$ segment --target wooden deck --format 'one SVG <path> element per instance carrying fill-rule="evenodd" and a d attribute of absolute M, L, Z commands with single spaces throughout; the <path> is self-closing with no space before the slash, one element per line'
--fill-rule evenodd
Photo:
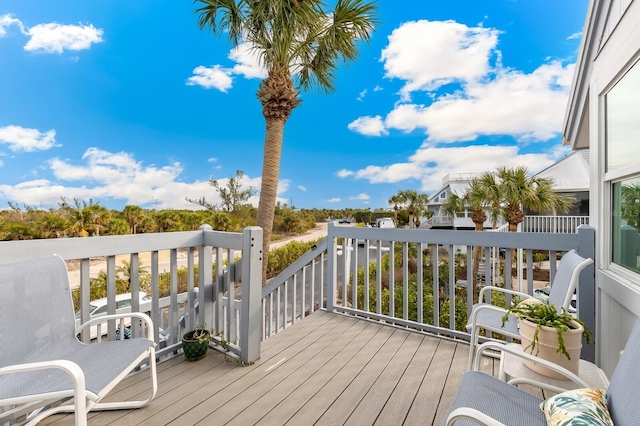
<path fill-rule="evenodd" d="M 158 395 L 148 406 L 137 410 L 90 413 L 89 425 L 193 425 L 197 424 L 264 425 L 401 425 L 439 425 L 457 388 L 467 364 L 468 345 L 351 317 L 319 311 L 262 343 L 261 360 L 250 366 L 241 366 L 212 349 L 205 359 L 189 363 L 179 356 L 158 365 Z M 149 379 L 146 373 L 126 378 L 107 399 L 129 399 L 140 395 Z M 73 425 L 73 416 L 58 415 L 47 419 L 41 424 Z M 483 362 L 483 370 L 493 375 L 494 361 L 486 358 Z"/>

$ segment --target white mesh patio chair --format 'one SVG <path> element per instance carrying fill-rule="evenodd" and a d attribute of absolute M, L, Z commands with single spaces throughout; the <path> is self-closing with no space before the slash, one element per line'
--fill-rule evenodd
<path fill-rule="evenodd" d="M 492 332 L 509 337 L 519 339 L 520 335 L 517 326 L 517 319 L 514 315 L 510 315 L 508 320 L 502 327 L 502 317 L 506 313 L 505 309 L 484 301 L 484 297 L 491 292 L 500 292 L 524 299 L 533 297 L 525 293 L 493 286 L 484 286 L 479 293 L 479 303 L 474 305 L 466 326 L 470 334 L 470 346 L 468 368 L 471 369 L 474 357 L 478 344 L 480 328 L 488 332 Z M 583 258 L 574 250 L 570 250 L 562 256 L 559 266 L 552 283 L 547 303 L 555 305 L 559 310 L 563 307 L 568 310 L 573 295 L 578 283 L 580 272 L 594 261 L 589 258 Z"/>
<path fill-rule="evenodd" d="M 479 371 L 467 371 L 463 375 L 459 388 L 441 424 L 445 426 L 489 425 L 493 426 L 514 425 L 540 426 L 548 424 L 540 405 L 543 400 L 510 384 Z M 614 424 L 622 426 L 639 424 L 640 419 L 640 405 L 638 400 L 637 385 L 640 381 L 640 322 L 638 319 L 631 334 L 621 358 L 606 390 L 606 406 Z M 562 374 L 582 387 L 588 387 L 580 378 L 563 368 L 535 357 L 525 352 L 519 352 L 519 356 L 540 362 Z M 494 348 L 501 345 L 491 342 L 484 344 Z M 475 369 L 479 362 L 475 361 Z M 478 352 L 483 349 L 481 345 Z"/>
<path fill-rule="evenodd" d="M 62 258 L 54 256 L 47 258 L 0 265 L 0 408 L 0 423 L 11 422 L 19 416 L 27 415 L 28 424 L 34 424 L 54 413 L 75 412 L 75 425 L 86 425 L 88 411 L 93 410 L 131 409 L 143 406 L 155 396 L 157 385 L 153 328 L 150 318 L 142 313 L 109 315 L 91 320 L 76 329 L 74 312 L 66 265 Z M 129 317 L 140 322 L 148 336 L 87 344 L 80 342 L 76 337 L 81 329 L 94 323 Z M 151 376 L 149 397 L 145 400 L 101 403 L 101 399 L 117 385 L 128 373 L 141 364 L 146 364 Z M 49 405 L 60 400 L 60 405 Z"/>

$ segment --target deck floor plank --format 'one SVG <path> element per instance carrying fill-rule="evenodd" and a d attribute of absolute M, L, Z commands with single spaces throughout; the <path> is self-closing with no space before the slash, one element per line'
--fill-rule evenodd
<path fill-rule="evenodd" d="M 423 339 L 413 358 L 409 363 L 405 372 L 400 379 L 392 395 L 384 406 L 375 422 L 375 425 L 382 426 L 394 424 L 402 424 L 406 418 L 413 404 L 424 404 L 426 401 L 417 400 L 418 392 L 421 387 L 430 385 L 424 381 L 429 380 L 427 376 L 427 371 L 436 353 L 438 346 L 438 338 L 434 339 L 423 335 Z"/>
<path fill-rule="evenodd" d="M 351 414 L 346 420 L 346 425 L 372 425 L 379 416 L 380 408 L 385 406 L 395 391 L 400 380 L 407 371 L 407 369 L 418 350 L 424 337 L 416 333 L 408 333 L 405 340 L 376 379 L 371 385 L 360 403 L 356 407 Z"/>
<path fill-rule="evenodd" d="M 261 359 L 248 366 L 242 366 L 219 352 L 213 350 L 202 360 L 190 363 L 179 356 L 158 364 L 158 395 L 147 406 L 140 409 L 90 413 L 89 425 L 206 425 L 210 424 L 279 426 L 286 424 L 390 425 L 439 424 L 448 407 L 466 367 L 469 348 L 467 344 L 431 336 L 358 318 L 319 311 L 262 342 Z M 148 372 L 144 371 L 122 381 L 105 400 L 140 399 L 149 387 Z M 57 415 L 44 420 L 41 424 L 64 426 L 73 424 L 73 415 Z M 496 371 L 497 359 L 482 358 L 481 370 L 493 375 Z"/>

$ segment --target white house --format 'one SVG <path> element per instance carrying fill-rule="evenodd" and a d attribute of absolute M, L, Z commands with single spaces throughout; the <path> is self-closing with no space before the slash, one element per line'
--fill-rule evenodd
<path fill-rule="evenodd" d="M 460 212 L 455 218 L 449 217 L 444 214 L 442 210 L 443 206 L 452 195 L 463 197 L 467 190 L 470 183 L 473 179 L 482 175 L 482 173 L 452 173 L 444 176 L 442 182 L 442 186 L 429 201 L 427 205 L 427 209 L 432 212 L 432 217 L 428 220 L 422 222 L 421 228 L 475 229 L 475 226 L 471 219 L 471 211 Z M 484 225 L 487 229 L 492 227 L 490 219 Z"/>
<path fill-rule="evenodd" d="M 629 0 L 591 0 L 583 31 L 583 35 L 563 129 L 563 141 L 575 150 L 590 149 L 590 198 L 589 221 L 596 231 L 596 287 L 595 302 L 597 335 L 596 360 L 609 376 L 613 371 L 633 325 L 640 314 L 640 274 L 638 268 L 638 214 L 633 212 L 638 200 L 630 201 L 626 194 L 635 187 L 640 187 L 640 31 L 640 2 Z"/>
<path fill-rule="evenodd" d="M 589 149 L 581 149 L 575 151 L 548 167 L 537 173 L 534 177 L 552 179 L 554 183 L 553 188 L 554 192 L 564 195 L 571 196 L 575 201 L 574 205 L 566 215 L 571 216 L 589 216 L 590 158 Z M 554 212 L 554 214 L 563 214 L 560 212 Z"/>

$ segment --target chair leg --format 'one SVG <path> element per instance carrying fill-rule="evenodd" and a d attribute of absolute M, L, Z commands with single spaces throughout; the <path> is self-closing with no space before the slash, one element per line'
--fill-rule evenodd
<path fill-rule="evenodd" d="M 472 370 L 473 366 L 474 357 L 478 342 L 478 332 L 476 327 L 472 327 L 471 331 L 470 340 L 470 344 L 468 364 L 468 371 Z"/>

